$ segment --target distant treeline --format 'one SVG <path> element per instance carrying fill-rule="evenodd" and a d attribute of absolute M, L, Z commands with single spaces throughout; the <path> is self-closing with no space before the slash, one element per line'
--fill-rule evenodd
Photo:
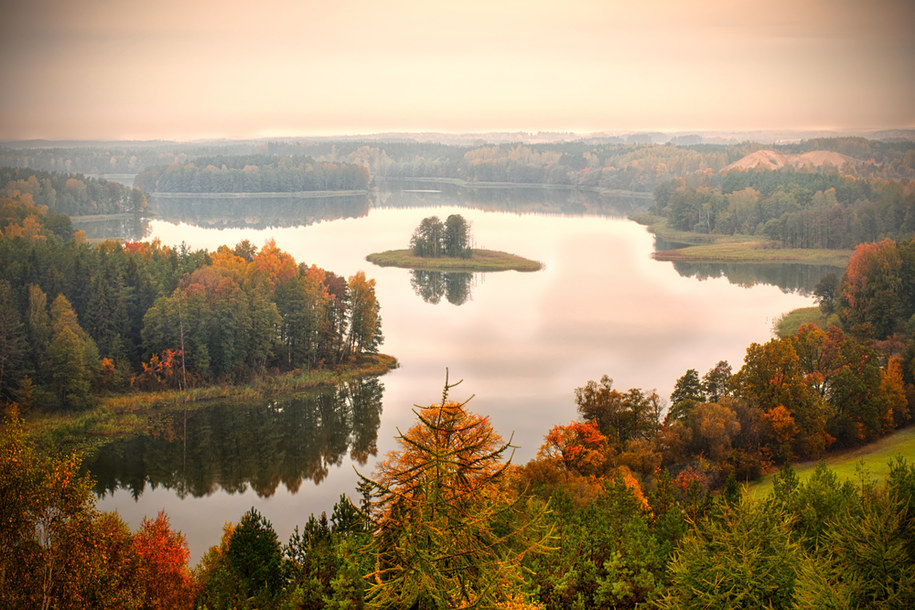
<path fill-rule="evenodd" d="M 126 187 L 118 183 L 76 174 L 61 174 L 29 169 L 11 168 L 0 168 L 0 193 L 9 197 L 29 196 L 35 205 L 44 206 L 58 213 L 70 216 L 127 213 L 139 213 L 146 209 L 147 205 L 146 197 L 139 189 Z"/>
<path fill-rule="evenodd" d="M 317 162 L 310 158 L 255 155 L 240 156 L 221 156 L 196 159 L 185 164 L 176 163 L 149 167 L 136 176 L 135 185 L 147 192 L 228 193 L 294 192 L 346 190 L 366 190 L 369 184 L 369 172 L 364 166 L 349 163 Z"/>
<path fill-rule="evenodd" d="M 202 144 L 185 144 L 164 142 L 60 147 L 0 148 L 0 164 L 61 172 L 136 174 L 155 166 L 186 166 L 191 163 L 200 170 L 212 165 L 215 170 L 243 169 L 231 159 L 257 159 L 246 163 L 263 167 L 265 158 L 278 165 L 282 159 L 313 159 L 315 164 L 330 162 L 364 166 L 374 178 L 444 178 L 478 182 L 501 182 L 517 184 L 548 184 L 590 189 L 614 189 L 648 192 L 667 181 L 700 173 L 716 173 L 750 153 L 767 147 L 779 153 L 798 153 L 819 150 L 841 153 L 855 160 L 848 168 L 826 167 L 818 171 L 832 173 L 839 171 L 861 178 L 912 179 L 915 175 L 915 145 L 910 141 L 879 141 L 856 137 L 813 139 L 791 144 L 768 146 L 747 142 L 729 145 L 696 143 L 684 137 L 667 144 L 624 142 L 617 138 L 588 139 L 568 142 L 491 144 L 481 141 L 472 145 L 442 144 L 405 140 L 374 141 L 294 140 L 268 142 L 248 141 Z M 148 192 L 153 191 L 148 182 L 136 184 Z"/>
<path fill-rule="evenodd" d="M 0 223 L 0 397 L 26 407 L 79 408 L 90 405 L 95 392 L 180 387 L 202 383 L 245 380 L 264 373 L 338 364 L 363 353 L 375 353 L 381 340 L 381 324 L 373 281 L 358 273 L 347 280 L 321 268 L 299 264 L 270 241 L 259 249 L 244 240 L 233 249 L 223 246 L 213 253 L 170 248 L 157 243 L 105 243 L 92 247 L 46 221 L 55 219 L 23 195 L 2 199 Z"/>
<path fill-rule="evenodd" d="M 445 180 L 473 186 L 482 184 L 549 185 L 592 191 L 627 191 L 655 194 L 657 210 L 676 229 L 708 233 L 759 235 L 787 247 L 845 249 L 882 238 L 905 239 L 915 232 L 915 144 L 910 141 L 885 142 L 854 138 L 833 138 L 770 147 L 780 155 L 817 151 L 843 154 L 848 161 L 840 167 L 826 163 L 773 170 L 733 168 L 734 163 L 763 148 L 760 144 L 711 145 L 629 144 L 583 141 L 540 144 L 499 144 L 451 145 L 405 141 L 294 141 L 263 143 L 229 143 L 196 149 L 176 144 L 173 149 L 155 147 L 157 164 L 141 168 L 138 160 L 135 185 L 146 192 L 219 193 L 278 193 L 367 189 L 373 178 Z M 36 202 L 66 214 L 83 214 L 104 209 L 138 209 L 140 194 L 131 194 L 127 203 L 102 205 L 125 195 L 103 196 L 105 188 L 116 193 L 115 187 L 78 176 L 54 187 L 55 205 L 48 203 L 40 173 L 31 184 L 19 186 L 35 193 Z M 0 159 L 41 164 L 49 154 L 68 156 L 69 166 L 80 166 L 83 156 L 98 162 L 99 148 L 78 149 L 7 149 L 0 152 Z M 150 146 L 136 149 L 150 159 Z M 29 174 L 23 170 L 18 170 L 21 183 Z M 196 158 L 188 152 L 209 152 Z"/>
<path fill-rule="evenodd" d="M 846 249 L 859 244 L 886 238 L 903 239 L 915 234 L 915 189 L 913 183 L 880 179 L 863 179 L 837 173 L 812 173 L 788 168 L 776 171 L 731 171 L 724 174 L 707 174 L 666 182 L 655 189 L 656 211 L 667 218 L 674 229 L 704 233 L 759 235 L 778 242 L 784 247 Z"/>
<path fill-rule="evenodd" d="M 314 158 L 362 164 L 369 168 L 372 176 L 395 178 L 413 177 L 456 178 L 472 182 L 492 181 L 497 182 L 563 185 L 585 188 L 614 189 L 649 192 L 656 186 L 669 180 L 699 173 L 717 172 L 751 153 L 767 147 L 781 153 L 794 153 L 822 150 L 845 154 L 860 162 L 846 168 L 826 167 L 819 170 L 826 173 L 841 171 L 859 177 L 898 179 L 915 177 L 915 143 L 908 141 L 878 141 L 858 137 L 813 139 L 786 145 L 765 146 L 750 142 L 729 145 L 717 144 L 651 144 L 623 143 L 615 139 L 590 139 L 577 141 L 530 144 L 521 143 L 499 144 L 449 145 L 408 141 L 362 142 L 270 142 L 266 148 L 268 154 L 283 155 L 307 154 Z"/>

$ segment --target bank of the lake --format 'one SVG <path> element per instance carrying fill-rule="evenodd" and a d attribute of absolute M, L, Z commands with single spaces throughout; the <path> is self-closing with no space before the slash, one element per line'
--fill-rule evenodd
<path fill-rule="evenodd" d="M 241 402 L 287 395 L 329 387 L 358 378 L 378 376 L 398 367 L 397 358 L 384 354 L 367 354 L 353 362 L 333 367 L 291 372 L 279 375 L 268 375 L 254 379 L 245 384 L 224 384 L 196 387 L 183 390 L 137 391 L 100 397 L 96 405 L 82 412 L 39 413 L 29 414 L 25 417 L 27 431 L 40 445 L 56 452 L 87 451 L 118 438 L 147 432 L 151 422 L 149 415 L 179 409 L 193 409 L 216 401 L 227 402 Z"/>
<path fill-rule="evenodd" d="M 416 257 L 410 249 L 402 249 L 374 253 L 366 256 L 366 260 L 382 267 L 397 267 L 417 270 L 459 272 L 491 272 L 513 270 L 521 272 L 529 272 L 538 271 L 543 268 L 541 263 L 516 255 L 499 251 L 480 249 L 473 249 L 472 254 L 469 258 L 441 257 Z"/>
<path fill-rule="evenodd" d="M 851 250 L 804 249 L 800 248 L 783 248 L 776 242 L 755 236 L 739 234 L 731 235 L 707 234 L 671 229 L 664 218 L 647 214 L 633 216 L 632 220 L 644 225 L 655 235 L 665 242 L 683 244 L 680 248 L 657 251 L 651 255 L 658 261 L 681 262 L 752 263 L 793 263 L 842 267 L 846 266 L 851 255 Z"/>

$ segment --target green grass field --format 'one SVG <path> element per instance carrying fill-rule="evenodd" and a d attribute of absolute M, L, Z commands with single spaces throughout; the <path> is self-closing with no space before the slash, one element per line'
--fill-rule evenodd
<path fill-rule="evenodd" d="M 838 477 L 840 481 L 850 480 L 857 481 L 859 477 L 858 470 L 862 466 L 869 477 L 880 485 L 889 472 L 889 463 L 897 456 L 901 456 L 910 463 L 915 463 L 915 426 L 909 426 L 868 445 L 830 455 L 822 460 Z M 751 497 L 759 499 L 766 497 L 772 490 L 774 472 L 749 485 L 748 492 Z M 819 462 L 811 461 L 794 464 L 793 468 L 802 482 L 807 480 Z"/>
<path fill-rule="evenodd" d="M 414 256 L 411 249 L 393 250 L 367 255 L 366 260 L 380 266 L 392 266 L 404 268 L 433 271 L 460 272 L 488 272 L 512 270 L 524 272 L 539 271 L 542 267 L 541 263 L 508 253 L 490 250 L 474 249 L 471 258 L 460 258 L 440 257 L 434 258 Z"/>

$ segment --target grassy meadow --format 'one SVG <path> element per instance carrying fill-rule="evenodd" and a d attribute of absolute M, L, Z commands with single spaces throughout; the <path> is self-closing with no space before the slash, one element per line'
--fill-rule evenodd
<path fill-rule="evenodd" d="M 861 473 L 880 484 L 889 473 L 889 463 L 897 456 L 904 457 L 909 464 L 915 463 L 915 426 L 909 426 L 867 445 L 829 455 L 822 460 L 838 477 L 840 481 L 850 480 L 854 482 L 860 480 Z M 770 473 L 758 481 L 750 484 L 748 490 L 750 496 L 759 499 L 766 497 L 772 490 L 774 472 Z M 810 461 L 796 464 L 793 467 L 801 482 L 806 481 L 820 461 Z"/>

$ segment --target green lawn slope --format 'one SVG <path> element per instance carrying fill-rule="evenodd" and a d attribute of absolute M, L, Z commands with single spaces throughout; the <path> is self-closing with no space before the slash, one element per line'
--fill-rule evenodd
<path fill-rule="evenodd" d="M 840 481 L 849 480 L 856 481 L 859 476 L 858 472 L 862 466 L 869 477 L 880 484 L 889 473 L 889 463 L 897 456 L 901 456 L 911 463 L 915 462 L 915 426 L 909 426 L 868 445 L 829 455 L 822 460 L 838 477 Z M 771 492 L 774 473 L 770 473 L 757 482 L 751 483 L 748 490 L 751 497 L 762 499 Z M 819 462 L 811 461 L 792 465 L 802 483 L 807 480 Z"/>

